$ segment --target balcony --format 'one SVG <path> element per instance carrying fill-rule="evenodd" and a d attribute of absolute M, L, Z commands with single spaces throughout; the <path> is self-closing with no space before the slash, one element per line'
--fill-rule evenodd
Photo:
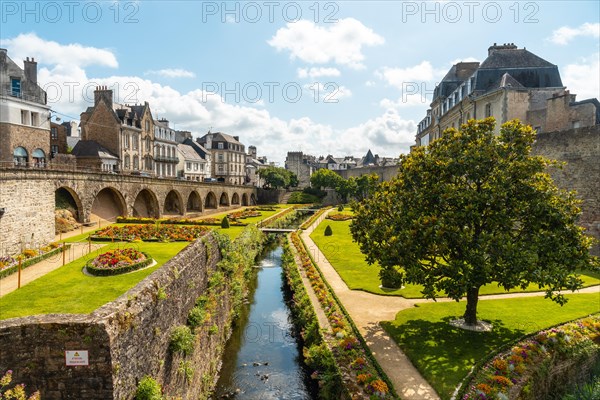
<path fill-rule="evenodd" d="M 158 156 L 157 156 L 154 156 L 154 161 L 157 162 L 173 163 L 175 164 L 179 163 L 179 158 L 177 157 Z"/>

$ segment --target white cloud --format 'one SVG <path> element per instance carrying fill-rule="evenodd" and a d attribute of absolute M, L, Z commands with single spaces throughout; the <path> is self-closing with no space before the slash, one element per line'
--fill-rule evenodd
<path fill-rule="evenodd" d="M 298 68 L 297 73 L 299 78 L 306 78 L 311 77 L 309 78 L 330 77 L 336 77 L 341 75 L 341 72 L 336 68 L 327 68 L 321 67 L 317 68 L 313 67 L 309 69 L 307 68 Z"/>
<path fill-rule="evenodd" d="M 92 65 L 103 66 L 114 68 L 118 68 L 118 63 L 114 54 L 109 50 L 83 46 L 77 43 L 65 45 L 52 41 L 47 41 L 39 37 L 34 33 L 25 33 L 11 39 L 0 39 L 0 46 L 11 49 L 10 57 L 16 62 L 20 63 L 27 57 L 36 57 L 41 64 L 60 64 L 64 67 L 69 65 L 79 68 Z"/>
<path fill-rule="evenodd" d="M 439 70 L 435 70 L 429 61 L 424 61 L 419 64 L 411 67 L 401 68 L 396 68 L 384 67 L 376 72 L 376 76 L 383 80 L 388 84 L 402 90 L 409 84 L 417 84 L 419 85 L 424 82 L 430 82 L 443 76 L 446 71 Z"/>
<path fill-rule="evenodd" d="M 357 69 L 364 68 L 363 62 L 365 58 L 362 52 L 362 47 L 379 45 L 385 43 L 383 38 L 354 18 L 338 19 L 338 22 L 327 27 L 319 26 L 310 21 L 303 20 L 293 23 L 288 23 L 285 28 L 279 29 L 273 37 L 267 43 L 279 51 L 289 50 L 291 59 L 298 59 L 311 64 L 323 64 L 331 62 Z"/>
<path fill-rule="evenodd" d="M 209 129 L 239 135 L 244 144 L 257 146 L 259 153 L 282 164 L 288 151 L 300 150 L 317 156 L 331 154 L 363 156 L 368 149 L 383 156 L 394 156 L 407 151 L 414 140 L 417 125 L 411 120 L 404 120 L 396 110 L 386 110 L 383 114 L 348 129 L 338 129 L 326 124 L 321 124 L 307 117 L 285 120 L 273 116 L 258 103 L 250 105 L 245 103 L 233 104 L 225 102 L 219 94 L 203 92 L 199 89 L 182 92 L 145 78 L 134 76 L 89 77 L 83 68 L 65 68 L 71 61 L 66 57 L 39 69 L 38 79 L 41 86 L 47 88 L 49 104 L 63 120 L 78 119 L 81 112 L 93 103 L 93 91 L 96 86 L 107 86 L 113 89 L 116 102 L 129 104 L 149 102 L 154 118 L 166 117 L 175 129 L 189 130 L 195 135 L 202 135 Z M 351 95 L 351 91 L 344 87 L 338 87 L 338 98 Z M 15 53 L 12 43 L 8 48 L 10 57 Z M 322 104 L 326 107 L 338 107 L 334 104 Z"/>
<path fill-rule="evenodd" d="M 562 76 L 564 85 L 569 89 L 571 93 L 577 94 L 577 99 L 580 100 L 591 98 L 598 98 L 600 91 L 600 53 L 596 53 L 589 57 L 581 59 L 578 63 L 569 64 L 564 67 Z"/>
<path fill-rule="evenodd" d="M 565 45 L 578 36 L 585 36 L 595 38 L 600 38 L 600 23 L 585 23 L 575 28 L 564 26 L 552 32 L 552 36 L 548 40 L 556 44 L 561 45 Z"/>
<path fill-rule="evenodd" d="M 174 69 L 168 68 L 170 69 L 152 70 L 145 72 L 145 75 L 156 75 L 169 78 L 193 78 L 196 76 L 193 72 L 182 69 Z"/>

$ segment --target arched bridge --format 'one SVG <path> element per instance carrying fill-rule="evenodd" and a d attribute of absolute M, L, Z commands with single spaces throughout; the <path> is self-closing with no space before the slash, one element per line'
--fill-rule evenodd
<path fill-rule="evenodd" d="M 81 223 L 96 222 L 95 218 L 111 219 L 117 216 L 163 217 L 190 216 L 210 211 L 224 210 L 240 206 L 254 205 L 257 201 L 256 188 L 249 186 L 230 185 L 222 183 L 207 183 L 170 179 L 161 179 L 138 176 L 92 172 L 39 169 L 0 169 L 0 256 L 13 253 L 24 247 L 47 243 L 54 239 L 54 222 L 55 197 L 65 201 L 77 211 L 77 218 Z"/>

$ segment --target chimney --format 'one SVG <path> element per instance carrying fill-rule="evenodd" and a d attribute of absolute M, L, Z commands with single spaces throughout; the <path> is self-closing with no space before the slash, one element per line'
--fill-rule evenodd
<path fill-rule="evenodd" d="M 233 136 L 234 140 L 238 141 L 239 143 L 239 136 Z"/>
<path fill-rule="evenodd" d="M 6 63 L 7 51 L 6 49 L 2 48 L 0 48 L 0 64 L 2 64 Z"/>
<path fill-rule="evenodd" d="M 517 46 L 513 43 L 505 43 L 501 45 L 497 45 L 495 42 L 493 45 L 488 48 L 488 56 L 491 56 L 495 51 L 502 50 L 512 50 L 517 49 Z"/>
<path fill-rule="evenodd" d="M 162 123 L 167 127 L 169 127 L 169 120 L 167 120 L 167 119 L 163 117 L 164 118 L 160 118 L 158 121 Z"/>
<path fill-rule="evenodd" d="M 106 102 L 109 108 L 113 109 L 113 92 L 112 90 L 107 88 L 107 86 L 100 86 L 95 88 L 94 95 L 94 106 L 97 106 L 101 98 L 102 99 L 103 98 Z"/>
<path fill-rule="evenodd" d="M 24 71 L 26 79 L 31 82 L 35 84 L 37 84 L 37 61 L 36 63 L 34 59 L 32 56 L 31 61 L 28 56 L 24 62 Z"/>

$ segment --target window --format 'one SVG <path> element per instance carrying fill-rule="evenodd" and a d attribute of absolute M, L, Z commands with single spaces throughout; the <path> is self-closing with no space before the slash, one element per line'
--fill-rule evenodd
<path fill-rule="evenodd" d="M 219 173 L 223 173 L 224 171 L 223 165 L 219 165 L 218 167 L 218 171 Z"/>
<path fill-rule="evenodd" d="M 38 127 L 39 125 L 39 114 L 35 112 L 31 112 L 31 119 L 30 117 L 31 126 Z"/>
<path fill-rule="evenodd" d="M 24 110 L 21 110 L 21 124 L 24 125 L 29 125 L 29 115 L 28 111 Z"/>
<path fill-rule="evenodd" d="M 52 157 L 53 156 L 59 153 L 58 145 L 52 145 L 51 148 Z"/>
<path fill-rule="evenodd" d="M 58 134 L 57 129 L 56 127 L 52 127 L 51 130 L 51 139 L 55 140 L 58 139 Z"/>
<path fill-rule="evenodd" d="M 45 166 L 46 158 L 45 152 L 41 149 L 40 150 L 39 148 L 34 150 L 32 154 L 35 168 L 36 167 L 43 167 Z"/>
<path fill-rule="evenodd" d="M 28 161 L 28 153 L 26 149 L 22 147 L 18 147 L 14 149 L 13 155 L 15 166 L 26 166 Z"/>
<path fill-rule="evenodd" d="M 222 142 L 219 142 L 218 145 L 218 149 L 223 149 L 224 147 Z"/>
<path fill-rule="evenodd" d="M 127 155 L 126 154 L 124 162 L 125 166 L 124 168 L 126 169 L 130 169 L 130 157 L 131 156 Z"/>
<path fill-rule="evenodd" d="M 127 150 L 129 148 L 130 138 L 128 134 L 125 134 L 124 137 L 124 146 Z"/>
<path fill-rule="evenodd" d="M 187 162 L 186 165 L 186 169 L 189 171 L 191 171 L 191 162 Z"/>
<path fill-rule="evenodd" d="M 194 163 L 194 171 L 198 171 L 198 163 Z"/>
<path fill-rule="evenodd" d="M 139 145 L 138 140 L 138 136 L 137 134 L 133 134 L 132 138 L 133 140 L 133 148 L 134 150 L 138 150 Z"/>
<path fill-rule="evenodd" d="M 136 156 L 134 156 L 133 159 L 133 166 L 134 170 L 138 170 L 139 168 L 139 158 Z"/>
<path fill-rule="evenodd" d="M 146 152 L 150 152 L 151 150 L 150 138 L 147 137 L 146 140 Z"/>
<path fill-rule="evenodd" d="M 146 120 L 145 125 L 145 129 L 148 133 L 150 130 L 150 124 L 148 120 Z"/>
<path fill-rule="evenodd" d="M 20 78 L 11 78 L 11 92 L 12 96 L 19 97 L 21 97 L 21 82 Z"/>
<path fill-rule="evenodd" d="M 487 103 L 485 107 L 485 117 L 491 117 L 492 115 L 492 108 L 490 103 Z"/>
<path fill-rule="evenodd" d="M 223 153 L 218 153 L 218 162 L 222 162 L 224 161 L 224 157 Z"/>

